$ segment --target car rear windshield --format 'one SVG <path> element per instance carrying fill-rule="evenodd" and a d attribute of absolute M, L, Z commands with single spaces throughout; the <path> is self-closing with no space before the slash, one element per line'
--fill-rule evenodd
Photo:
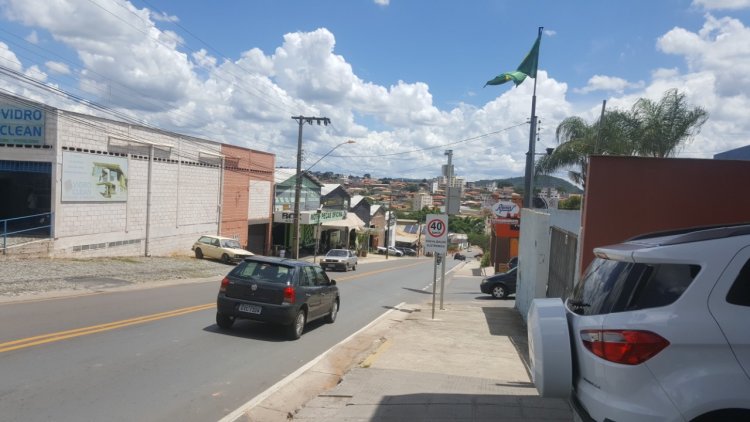
<path fill-rule="evenodd" d="M 248 281 L 258 281 L 285 284 L 290 280 L 294 268 L 265 262 L 249 261 L 243 261 L 229 273 L 231 276 Z"/>
<path fill-rule="evenodd" d="M 596 315 L 666 306 L 676 301 L 689 286 L 700 270 L 700 266 L 687 264 L 650 264 L 626 262 L 596 258 L 589 266 L 581 281 L 577 284 L 567 305 L 573 312 L 583 315 Z"/>

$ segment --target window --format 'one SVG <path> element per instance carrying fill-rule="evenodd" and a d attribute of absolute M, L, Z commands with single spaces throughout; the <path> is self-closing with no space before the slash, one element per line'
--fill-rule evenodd
<path fill-rule="evenodd" d="M 291 280 L 293 273 L 293 269 L 289 267 L 272 264 L 268 263 L 251 261 L 244 261 L 231 271 L 230 275 L 249 281 L 258 281 L 274 283 L 285 284 Z"/>
<path fill-rule="evenodd" d="M 315 285 L 315 274 L 311 267 L 301 267 L 300 278 L 299 286 L 311 287 Z"/>
<path fill-rule="evenodd" d="M 743 306 L 750 306 L 750 261 L 748 261 L 740 271 L 738 276 L 728 292 L 727 301 L 732 304 Z"/>
<path fill-rule="evenodd" d="M 626 310 L 632 310 L 652 308 L 669 305 L 678 299 L 691 283 L 700 270 L 699 266 L 695 265 L 673 264 L 660 264 L 646 267 L 637 283 Z"/>
<path fill-rule="evenodd" d="M 322 268 L 318 267 L 308 267 L 313 269 L 315 273 L 316 277 L 315 280 L 317 281 L 314 283 L 318 286 L 327 286 L 331 283 L 327 275 Z"/>
<path fill-rule="evenodd" d="M 649 264 L 622 262 L 597 258 L 590 265 L 581 281 L 575 288 L 568 305 L 571 310 L 582 315 L 594 315 L 651 308 L 669 305 L 677 300 L 692 282 L 700 270 L 700 266 L 681 264 Z"/>
<path fill-rule="evenodd" d="M 250 279 L 255 272 L 258 263 L 251 261 L 244 261 L 234 269 L 231 273 L 234 276 L 245 279 Z"/>

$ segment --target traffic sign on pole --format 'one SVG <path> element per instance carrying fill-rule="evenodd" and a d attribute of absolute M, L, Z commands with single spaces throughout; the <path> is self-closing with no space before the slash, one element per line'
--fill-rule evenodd
<path fill-rule="evenodd" d="M 426 218 L 425 243 L 425 252 L 430 252 L 443 254 L 447 251 L 448 229 L 447 215 L 441 214 L 429 214 Z"/>

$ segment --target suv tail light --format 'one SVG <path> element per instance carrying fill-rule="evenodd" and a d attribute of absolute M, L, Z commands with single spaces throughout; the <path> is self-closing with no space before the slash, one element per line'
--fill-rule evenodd
<path fill-rule="evenodd" d="M 283 295 L 283 303 L 287 303 L 291 304 L 295 303 L 296 297 L 296 293 L 294 287 L 290 286 L 288 286 L 284 288 Z"/>
<path fill-rule="evenodd" d="M 225 276 L 221 282 L 220 288 L 220 292 L 222 293 L 225 293 L 230 282 L 228 278 L 226 277 Z"/>
<path fill-rule="evenodd" d="M 580 334 L 583 345 L 596 356 L 611 362 L 628 365 L 638 365 L 653 357 L 670 344 L 667 340 L 657 334 L 648 331 L 628 330 L 583 330 Z"/>

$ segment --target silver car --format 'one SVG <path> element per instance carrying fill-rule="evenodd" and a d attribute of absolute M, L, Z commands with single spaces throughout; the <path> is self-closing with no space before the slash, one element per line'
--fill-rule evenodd
<path fill-rule="evenodd" d="M 332 249 L 323 257 L 320 263 L 321 267 L 327 270 L 329 269 L 347 271 L 350 269 L 356 270 L 357 260 L 357 256 L 352 251 L 345 249 Z"/>

